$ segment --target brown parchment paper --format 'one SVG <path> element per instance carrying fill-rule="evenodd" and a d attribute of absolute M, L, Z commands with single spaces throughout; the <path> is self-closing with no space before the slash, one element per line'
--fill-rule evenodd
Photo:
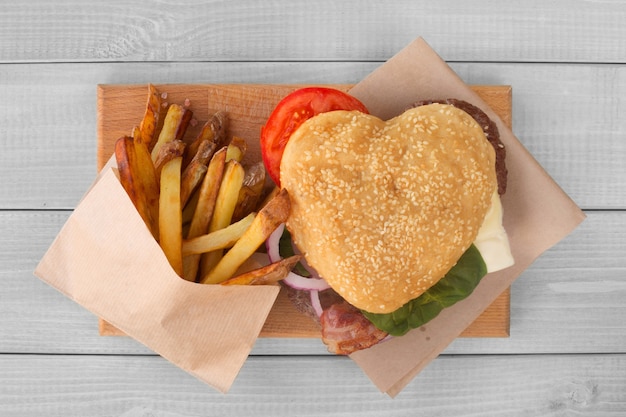
<path fill-rule="evenodd" d="M 37 276 L 98 316 L 103 318 L 171 362 L 222 392 L 228 391 L 252 348 L 279 291 L 278 286 L 232 286 L 204 285 L 188 282 L 177 276 L 135 209 L 118 179 L 115 168 L 104 169 L 72 214 L 35 270 Z"/>
<path fill-rule="evenodd" d="M 400 338 L 395 338 L 365 350 L 350 355 L 380 390 L 392 396 L 396 395 L 431 361 L 435 358 L 540 255 L 567 235 L 584 219 L 585 215 L 527 151 L 510 130 L 477 94 L 473 92 L 429 46 L 423 39 L 418 38 L 350 90 L 351 94 L 360 99 L 373 114 L 383 119 L 387 119 L 403 112 L 411 103 L 423 99 L 456 98 L 465 100 L 478 106 L 496 122 L 507 151 L 506 162 L 509 171 L 507 191 L 502 200 L 504 215 L 503 223 L 509 237 L 515 265 L 509 268 L 486 276 L 470 297 L 444 311 L 432 321 Z"/>

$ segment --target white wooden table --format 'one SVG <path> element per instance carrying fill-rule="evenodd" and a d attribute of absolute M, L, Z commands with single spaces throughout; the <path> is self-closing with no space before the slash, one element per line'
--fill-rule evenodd
<path fill-rule="evenodd" d="M 487 1 L 391 2 L 328 1 L 238 2 L 193 2 L 27 0 L 0 4 L 0 280 L 0 416 L 133 416 L 265 415 L 560 416 L 626 416 L 626 82 L 626 3 L 618 1 L 533 1 L 509 3 Z M 418 36 L 423 36 L 468 84 L 510 84 L 513 89 L 513 126 L 515 134 L 567 193 L 586 211 L 587 219 L 575 232 L 549 251 L 512 285 L 510 338 L 458 339 L 394 399 L 380 393 L 351 359 L 327 355 L 319 341 L 308 339 L 260 339 L 228 395 L 220 394 L 129 338 L 98 336 L 97 318 L 32 275 L 34 268 L 96 174 L 96 85 L 126 83 L 355 83 Z"/>

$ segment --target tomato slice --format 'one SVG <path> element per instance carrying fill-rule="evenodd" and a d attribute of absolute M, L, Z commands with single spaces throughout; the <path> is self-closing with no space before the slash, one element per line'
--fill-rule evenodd
<path fill-rule="evenodd" d="M 291 135 L 305 121 L 318 114 L 336 110 L 357 110 L 368 114 L 367 108 L 359 100 L 340 90 L 322 87 L 306 87 L 292 92 L 281 100 L 272 112 L 265 125 L 262 127 L 260 141 L 263 160 L 268 173 L 276 185 L 280 186 L 280 165 L 284 149 Z"/>

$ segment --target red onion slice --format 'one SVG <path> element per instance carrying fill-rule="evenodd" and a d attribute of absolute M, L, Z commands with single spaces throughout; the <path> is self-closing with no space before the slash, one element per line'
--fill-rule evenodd
<path fill-rule="evenodd" d="M 308 272 L 310 277 L 313 278 L 321 279 L 321 278 L 315 269 L 308 264 L 307 260 L 303 257 L 300 262 L 300 265 Z M 294 253 L 300 255 L 302 254 L 298 247 L 292 242 L 292 246 Z"/>
<path fill-rule="evenodd" d="M 328 284 L 324 279 L 320 278 L 309 278 L 301 276 L 291 271 L 283 281 L 284 283 L 295 289 L 301 290 L 316 291 L 321 291 L 331 288 Z"/>
<path fill-rule="evenodd" d="M 267 253 L 271 263 L 278 262 L 282 257 L 280 256 L 279 247 L 280 239 L 283 233 L 285 226 L 284 222 L 269 236 L 266 242 L 266 247 Z"/>
<path fill-rule="evenodd" d="M 283 279 L 284 283 L 295 289 L 312 291 L 313 290 L 321 291 L 330 288 L 327 282 L 313 273 L 314 278 L 309 278 L 290 272 L 287 277 Z M 270 262 L 276 262 L 282 259 L 279 250 L 280 239 L 284 231 L 285 225 L 281 224 L 268 238 L 266 242 L 266 246 L 267 252 Z"/>
<path fill-rule="evenodd" d="M 319 291 L 315 290 L 311 290 L 310 293 L 311 301 L 311 305 L 315 312 L 318 318 L 319 318 L 323 315 L 323 310 L 319 296 Z"/>

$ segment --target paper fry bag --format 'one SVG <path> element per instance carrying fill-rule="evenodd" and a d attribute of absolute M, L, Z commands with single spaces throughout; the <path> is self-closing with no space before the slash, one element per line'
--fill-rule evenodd
<path fill-rule="evenodd" d="M 113 168 L 105 168 L 76 208 L 37 267 L 35 274 L 43 280 L 96 315 L 101 317 L 176 365 L 222 392 L 229 389 L 252 348 L 279 291 L 278 286 L 234 286 L 204 285 L 185 281 L 173 271 L 161 249 L 148 230 L 120 183 Z"/>
<path fill-rule="evenodd" d="M 496 123 L 507 152 L 508 184 L 506 193 L 502 198 L 505 228 L 509 237 L 515 265 L 507 269 L 487 275 L 468 298 L 449 308 L 424 326 L 407 334 L 351 355 L 380 390 L 394 397 L 419 372 L 442 351 L 539 256 L 571 232 L 586 217 L 573 201 L 565 194 L 521 144 L 512 132 L 472 89 L 467 86 L 437 54 L 421 39 L 417 39 L 350 90 L 351 94 L 360 99 L 373 114 L 385 120 L 401 113 L 413 103 L 420 100 L 453 98 L 465 100 L 481 108 Z"/>

